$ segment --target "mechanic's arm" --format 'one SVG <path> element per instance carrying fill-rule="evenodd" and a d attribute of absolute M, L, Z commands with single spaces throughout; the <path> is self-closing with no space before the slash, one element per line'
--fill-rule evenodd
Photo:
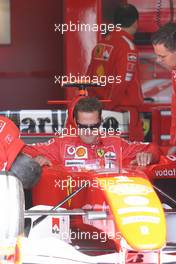
<path fill-rule="evenodd" d="M 59 157 L 59 140 L 57 139 L 51 138 L 48 142 L 33 144 L 35 145 L 27 145 L 23 150 L 24 153 L 29 156 L 33 158 L 34 158 L 35 161 L 39 163 L 40 166 L 51 166 L 59 163 L 60 162 Z"/>
<path fill-rule="evenodd" d="M 33 158 L 41 167 L 46 166 L 52 166 L 53 165 L 51 161 L 51 159 L 50 161 L 47 157 L 39 155 L 37 156 L 34 158 Z"/>

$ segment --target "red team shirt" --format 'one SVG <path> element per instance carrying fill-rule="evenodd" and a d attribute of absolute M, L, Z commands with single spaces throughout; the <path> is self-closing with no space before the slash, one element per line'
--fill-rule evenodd
<path fill-rule="evenodd" d="M 115 168 L 119 166 L 119 162 L 120 149 L 122 153 L 122 157 L 123 165 L 128 165 L 131 161 L 135 159 L 138 152 L 151 152 L 153 155 L 153 162 L 157 162 L 159 159 L 159 154 L 158 149 L 155 145 L 146 143 L 129 143 L 119 137 L 115 136 L 102 137 L 98 137 L 96 144 L 84 144 L 78 136 L 65 136 L 61 137 L 55 138 L 50 139 L 47 143 L 42 143 L 31 146 L 26 146 L 24 152 L 34 157 L 40 155 L 44 156 L 51 160 L 54 165 L 60 164 L 66 167 L 74 168 L 96 169 L 104 167 L 105 168 Z"/>
<path fill-rule="evenodd" d="M 111 83 L 107 83 L 107 85 L 102 88 L 94 88 L 90 91 L 89 95 L 98 97 L 100 99 L 112 99 L 112 103 L 108 104 L 106 108 L 112 110 L 116 110 L 116 107 L 127 105 L 136 106 L 143 104 L 143 99 L 140 85 L 139 76 L 138 53 L 137 49 L 133 42 L 133 36 L 126 32 L 122 30 L 120 31 L 113 31 L 105 38 L 101 42 L 97 44 L 92 53 L 92 57 L 91 62 L 88 68 L 87 74 L 92 78 L 95 76 L 106 76 L 108 79 L 108 76 L 114 76 L 115 82 Z M 112 79 L 109 81 L 112 82 Z M 119 84 L 119 80 L 121 81 Z"/>

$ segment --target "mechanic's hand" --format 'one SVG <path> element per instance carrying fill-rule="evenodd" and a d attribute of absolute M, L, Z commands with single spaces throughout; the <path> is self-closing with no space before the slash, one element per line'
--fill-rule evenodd
<path fill-rule="evenodd" d="M 176 154 L 176 146 L 172 146 L 174 147 L 169 148 L 168 153 L 168 155 Z"/>
<path fill-rule="evenodd" d="M 33 159 L 42 167 L 43 166 L 52 166 L 52 162 L 47 158 L 43 156 L 39 156 L 41 155 L 37 156 Z"/>
<path fill-rule="evenodd" d="M 130 165 L 131 163 L 131 165 L 146 166 L 152 163 L 152 157 L 153 159 L 152 153 L 146 152 L 139 152 L 141 153 L 137 153 L 136 158 L 135 160 L 131 161 Z"/>

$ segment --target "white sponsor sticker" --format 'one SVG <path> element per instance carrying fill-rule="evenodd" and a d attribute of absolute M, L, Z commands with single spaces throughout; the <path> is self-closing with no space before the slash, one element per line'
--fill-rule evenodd
<path fill-rule="evenodd" d="M 149 201 L 146 197 L 136 196 L 129 196 L 124 198 L 124 202 L 128 205 L 141 206 L 139 205 L 143 206 L 141 205 L 146 205 L 150 202 Z"/>
<path fill-rule="evenodd" d="M 140 216 L 136 216 L 124 217 L 123 220 L 123 225 L 134 223 L 143 222 L 158 224 L 159 224 L 160 220 L 160 218 L 159 217 L 151 216 L 146 216 L 142 215 Z"/>
<path fill-rule="evenodd" d="M 137 61 L 137 57 L 136 53 L 128 53 L 128 61 L 133 62 L 131 61 L 136 62 Z"/>
<path fill-rule="evenodd" d="M 109 186 L 108 190 L 113 193 L 116 193 L 120 195 L 145 195 L 149 193 L 153 192 L 153 189 L 145 185 L 139 184 L 128 183 L 124 184 L 122 183 L 120 184 L 120 183 L 113 186 Z"/>
<path fill-rule="evenodd" d="M 118 209 L 118 213 L 121 214 L 131 213 L 142 212 L 152 213 L 152 214 L 154 213 L 159 214 L 159 210 L 158 208 L 148 207 L 130 207 L 126 208 L 122 208 Z"/>
<path fill-rule="evenodd" d="M 73 166 L 80 167 L 85 166 L 85 160 L 77 160 L 73 159 L 75 160 L 65 160 L 65 166 L 69 167 L 73 167 L 71 166 L 75 167 Z"/>
<path fill-rule="evenodd" d="M 125 81 L 131 81 L 133 76 L 133 73 L 126 73 L 125 77 Z"/>
<path fill-rule="evenodd" d="M 116 183 L 119 182 L 117 183 L 122 182 L 133 182 L 135 181 L 130 178 L 126 176 L 116 176 L 118 177 L 113 177 L 116 178 Z"/>
<path fill-rule="evenodd" d="M 116 159 L 116 154 L 113 152 L 109 151 L 105 153 L 104 157 L 110 159 Z"/>

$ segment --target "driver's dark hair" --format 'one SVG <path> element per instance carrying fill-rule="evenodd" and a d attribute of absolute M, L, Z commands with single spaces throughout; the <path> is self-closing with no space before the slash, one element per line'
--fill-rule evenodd
<path fill-rule="evenodd" d="M 159 44 L 163 44 L 165 48 L 166 48 L 170 51 L 176 51 L 176 23 L 172 23 L 170 22 L 162 26 L 159 30 L 154 33 L 153 34 L 151 38 L 152 44 L 155 45 Z"/>
<path fill-rule="evenodd" d="M 100 101 L 97 98 L 93 97 L 83 97 L 85 98 L 81 98 L 75 106 L 73 113 L 73 117 L 77 120 L 78 115 L 78 111 L 81 112 L 92 112 L 97 111 L 99 115 L 100 121 L 101 119 L 102 109 L 102 105 Z"/>
<path fill-rule="evenodd" d="M 40 177 L 41 173 L 41 168 L 39 164 L 31 158 L 27 156 L 24 154 L 20 153 L 15 160 L 12 165 L 10 169 L 10 172 L 14 174 L 22 183 L 23 184 L 23 188 L 28 189 L 34 186 L 38 181 Z"/>
<path fill-rule="evenodd" d="M 126 28 L 131 26 L 133 23 L 139 19 L 139 15 L 138 11 L 134 5 L 130 4 L 124 4 L 119 6 L 118 6 L 116 10 L 115 9 L 114 18 L 114 25 L 121 24 L 121 28 L 122 27 Z"/>

